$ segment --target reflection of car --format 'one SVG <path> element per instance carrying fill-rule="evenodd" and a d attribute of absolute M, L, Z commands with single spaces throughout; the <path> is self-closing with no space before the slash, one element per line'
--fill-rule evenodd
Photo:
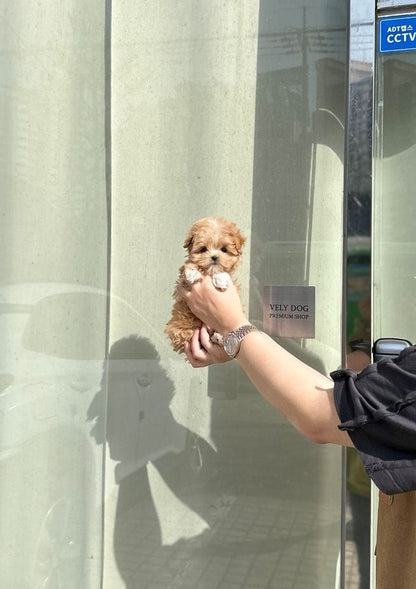
<path fill-rule="evenodd" d="M 105 354 L 105 336 L 98 333 L 97 324 L 90 326 L 85 320 L 89 313 L 97 321 L 101 312 L 105 310 L 105 297 L 92 290 L 64 284 L 17 284 L 0 287 L 0 518 L 2 523 L 0 531 L 2 585 L 25 589 L 78 587 L 84 584 L 86 550 L 96 553 L 99 548 L 88 530 L 94 528 L 100 513 L 96 504 L 99 493 L 97 475 L 101 469 L 102 453 L 89 434 L 86 413 L 93 397 L 100 388 Z"/>
<path fill-rule="evenodd" d="M 21 444 L 29 438 L 50 430 L 58 425 L 85 428 L 85 415 L 92 396 L 100 387 L 105 355 L 105 322 L 101 328 L 102 334 L 97 330 L 100 314 L 105 311 L 105 296 L 90 292 L 64 285 L 12 285 L 0 288 L 0 370 L 3 387 L 0 397 L 0 457 L 16 452 Z M 97 304 L 100 299 L 100 309 Z"/>
<path fill-rule="evenodd" d="M 100 577 L 101 534 L 102 447 L 106 434 L 105 420 L 107 399 L 107 381 L 113 388 L 113 392 L 123 395 L 125 416 L 131 418 L 131 431 L 138 431 L 140 439 L 132 456 L 117 455 L 117 431 L 113 432 L 114 460 L 124 461 L 127 468 L 137 468 L 148 460 L 172 451 L 179 453 L 189 445 L 185 428 L 178 427 L 169 411 L 169 402 L 173 394 L 173 384 L 154 360 L 150 362 L 133 356 L 113 358 L 106 364 L 106 351 L 109 305 L 122 333 L 135 333 L 156 340 L 151 326 L 124 301 L 97 289 L 64 284 L 17 284 L 0 287 L 0 546 L 0 565 L 2 586 L 19 589 L 76 588 L 88 585 L 92 576 Z M 121 433 L 128 432 L 126 422 L 120 425 Z"/>

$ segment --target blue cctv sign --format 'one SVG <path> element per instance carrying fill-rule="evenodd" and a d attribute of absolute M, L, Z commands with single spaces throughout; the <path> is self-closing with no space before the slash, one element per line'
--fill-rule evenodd
<path fill-rule="evenodd" d="M 416 14 L 413 15 L 379 18 L 379 53 L 385 53 L 411 51 L 416 51 Z"/>

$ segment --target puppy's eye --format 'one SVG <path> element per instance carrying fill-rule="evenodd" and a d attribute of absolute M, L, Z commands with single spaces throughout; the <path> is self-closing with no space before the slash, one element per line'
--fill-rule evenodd
<path fill-rule="evenodd" d="M 200 248 L 200 253 L 205 253 L 207 251 L 207 247 L 203 246 Z"/>
<path fill-rule="evenodd" d="M 224 245 L 221 249 L 222 252 L 226 253 L 227 251 L 227 249 Z"/>

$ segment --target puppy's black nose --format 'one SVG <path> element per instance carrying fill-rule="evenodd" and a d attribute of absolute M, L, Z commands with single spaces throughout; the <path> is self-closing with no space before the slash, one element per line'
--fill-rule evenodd
<path fill-rule="evenodd" d="M 211 256 L 211 258 L 212 262 L 216 263 L 218 260 L 218 256 L 216 255 L 215 255 Z"/>

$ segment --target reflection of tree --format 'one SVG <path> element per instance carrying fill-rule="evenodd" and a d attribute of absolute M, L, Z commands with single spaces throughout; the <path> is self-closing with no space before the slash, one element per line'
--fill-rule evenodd
<path fill-rule="evenodd" d="M 202 452 L 208 453 L 208 445 L 197 436 L 175 421 L 169 407 L 174 394 L 174 386 L 161 366 L 159 355 L 150 341 L 141 337 L 131 336 L 115 342 L 110 351 L 103 386 L 89 408 L 88 418 L 95 421 L 92 432 L 97 442 L 102 443 L 107 440 L 111 458 L 116 461 L 115 477 L 118 488 L 117 504 L 114 527 L 114 553 L 120 572 L 128 587 L 137 587 L 138 576 L 132 576 L 132 559 L 136 570 L 148 559 L 149 551 L 160 549 L 163 544 L 163 532 L 168 505 L 160 509 L 155 502 L 155 494 L 149 477 L 153 472 L 153 480 L 161 481 L 166 492 L 172 499 L 172 505 L 183 504 L 189 519 L 198 518 L 198 506 L 194 504 L 191 493 L 185 496 L 186 485 L 202 467 Z M 105 398 L 107 402 L 107 418 L 104 424 L 103 406 Z M 174 521 L 173 525 L 181 526 L 181 522 Z M 171 513 L 171 519 L 175 520 L 175 513 Z M 185 527 L 190 522 L 182 522 Z"/>

